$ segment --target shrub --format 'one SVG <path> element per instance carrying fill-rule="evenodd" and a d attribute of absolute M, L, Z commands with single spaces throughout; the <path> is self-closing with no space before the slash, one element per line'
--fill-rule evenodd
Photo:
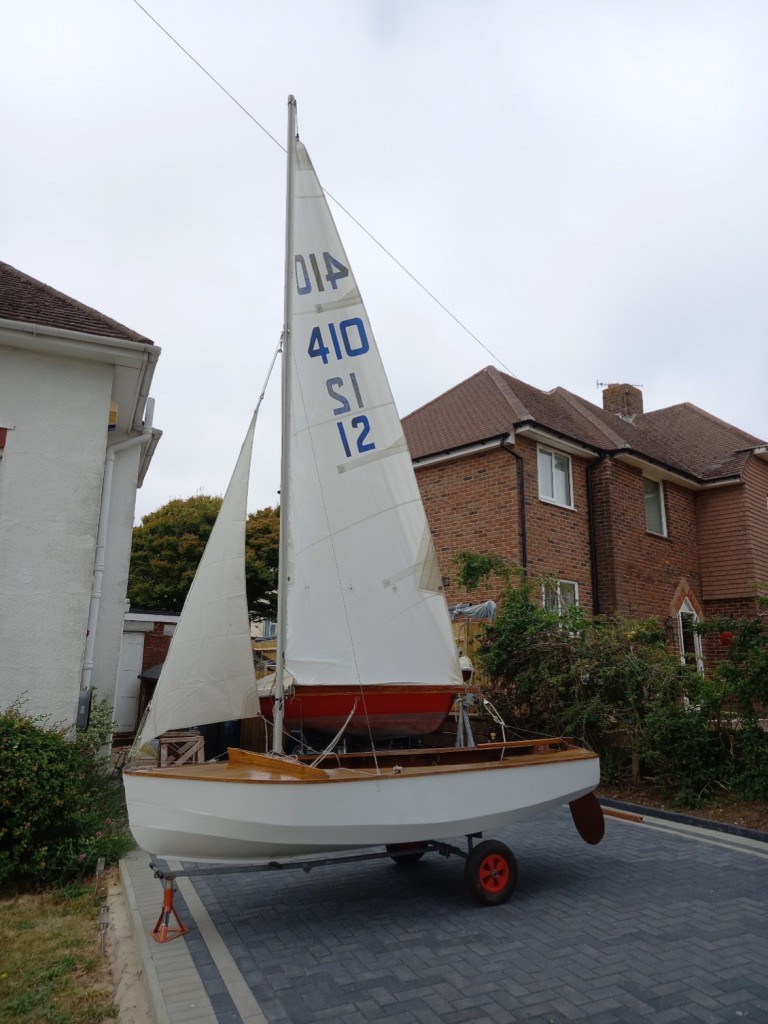
<path fill-rule="evenodd" d="M 662 788 L 672 795 L 674 802 L 682 806 L 696 807 L 714 786 L 726 787 L 732 775 L 730 770 L 727 736 L 713 728 L 705 707 L 699 704 L 658 700 L 651 702 L 645 719 L 641 742 L 641 757 L 645 768 Z"/>
<path fill-rule="evenodd" d="M 27 715 L 18 701 L 0 714 L 0 888 L 14 888 L 67 883 L 91 873 L 102 856 L 109 864 L 133 846 L 125 820 L 124 802 L 119 784 L 108 775 L 105 751 L 111 738 L 111 709 L 104 700 L 93 705 L 90 728 L 71 737 L 69 730 L 49 725 L 44 718 Z"/>
<path fill-rule="evenodd" d="M 768 734 L 760 727 L 760 720 L 768 716 L 768 597 L 758 592 L 758 614 L 750 618 L 713 618 L 700 624 L 699 631 L 703 633 L 726 633 L 730 635 L 730 642 L 723 657 L 712 672 L 709 715 L 715 729 L 727 738 L 730 785 L 747 798 L 768 799 Z"/>
<path fill-rule="evenodd" d="M 511 570 L 495 621 L 485 628 L 478 653 L 480 666 L 490 679 L 491 698 L 504 717 L 522 731 L 577 736 L 600 752 L 614 780 L 628 775 L 639 781 L 644 722 L 652 701 L 673 705 L 681 703 L 692 672 L 669 652 L 662 627 L 654 618 L 643 621 L 588 618 L 579 607 L 563 608 L 562 613 L 545 609 L 538 602 L 542 580 L 533 580 L 518 570 Z M 501 577 L 499 565 L 481 556 L 462 556 L 462 582 L 470 587 L 483 577 L 484 568 Z"/>
<path fill-rule="evenodd" d="M 696 805 L 715 786 L 730 788 L 747 797 L 768 798 L 768 737 L 757 721 L 768 703 L 768 635 L 765 618 L 759 615 L 753 620 L 713 620 L 701 626 L 702 631 L 728 631 L 733 636 L 727 654 L 707 679 L 669 650 L 662 625 L 655 619 L 640 621 L 585 616 L 579 608 L 564 609 L 562 614 L 546 610 L 539 603 L 542 581 L 505 565 L 499 556 L 465 553 L 456 557 L 460 565 L 459 583 L 470 590 L 492 575 L 504 583 L 496 620 L 484 629 L 477 654 L 480 667 L 489 679 L 488 696 L 509 725 L 520 732 L 575 735 L 600 753 L 605 779 L 615 782 L 651 777 L 679 801 Z"/>

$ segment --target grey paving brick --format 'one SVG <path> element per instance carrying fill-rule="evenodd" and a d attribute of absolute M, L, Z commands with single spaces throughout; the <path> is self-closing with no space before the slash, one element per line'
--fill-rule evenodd
<path fill-rule="evenodd" d="M 679 1007 L 673 1007 L 668 1009 L 659 1011 L 654 1018 L 655 1024 L 676 1024 L 681 1021 L 691 1021 L 690 1015 L 684 1010 Z"/>
<path fill-rule="evenodd" d="M 477 908 L 464 892 L 461 861 L 427 856 L 408 872 L 383 861 L 319 868 L 308 875 L 295 872 L 255 875 L 206 876 L 194 882 L 196 891 L 269 1024 L 482 1024 L 562 1024 L 583 1020 L 596 1024 L 768 1021 L 768 905 L 764 896 L 768 880 L 768 859 L 752 855 L 723 837 L 715 845 L 668 830 L 608 820 L 605 843 L 594 849 L 579 843 L 565 809 L 497 834 L 517 852 L 521 879 L 512 901 L 499 908 Z M 229 1024 L 234 1011 L 218 988 L 223 980 L 200 933 L 193 931 L 179 946 L 188 949 L 217 1016 L 210 1024 Z"/>

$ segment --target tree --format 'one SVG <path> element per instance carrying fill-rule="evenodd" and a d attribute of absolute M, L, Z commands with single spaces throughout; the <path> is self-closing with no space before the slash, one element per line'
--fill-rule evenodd
<path fill-rule="evenodd" d="M 180 612 L 222 503 L 221 497 L 198 495 L 187 499 L 175 499 L 153 512 L 143 517 L 140 525 L 134 528 L 128 584 L 128 598 L 133 606 L 173 613 Z M 279 531 L 279 509 L 269 507 L 249 514 L 246 523 L 246 546 L 245 550 L 246 586 L 249 614 L 253 617 L 275 617 Z"/>

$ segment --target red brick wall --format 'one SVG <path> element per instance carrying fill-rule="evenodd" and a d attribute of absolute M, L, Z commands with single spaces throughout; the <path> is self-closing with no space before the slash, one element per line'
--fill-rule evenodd
<path fill-rule="evenodd" d="M 416 468 L 417 478 L 433 538 L 442 576 L 451 580 L 445 592 L 449 603 L 496 598 L 498 593 L 482 593 L 471 595 L 460 590 L 455 583 L 457 567 L 452 558 L 460 551 L 496 553 L 515 563 L 520 561 L 519 524 L 516 463 L 513 457 L 497 448 L 486 452 L 435 465 Z"/>
<path fill-rule="evenodd" d="M 704 491 L 697 496 L 697 516 L 702 558 L 702 575 L 705 604 L 709 614 L 754 615 L 756 610 L 754 582 L 768 583 L 768 465 L 753 457 L 745 467 L 741 484 Z"/>
<path fill-rule="evenodd" d="M 528 548 L 528 570 L 530 576 L 550 576 L 579 583 L 579 603 L 589 614 L 592 610 L 592 589 L 587 489 L 587 460 L 572 456 L 573 508 L 566 508 L 540 500 L 538 486 L 537 443 L 519 436 L 515 447 L 525 460 L 526 513 Z"/>
<path fill-rule="evenodd" d="M 591 478 L 594 540 L 597 583 L 597 601 L 594 611 L 607 615 L 616 614 L 619 604 L 619 594 L 617 583 L 614 550 L 614 529 L 622 529 L 622 523 L 614 514 L 613 502 L 614 482 L 616 467 L 612 460 L 605 459 L 592 465 L 587 472 Z"/>
<path fill-rule="evenodd" d="M 164 623 L 156 623 L 151 631 L 144 634 L 144 642 L 141 671 L 143 672 L 165 661 L 172 637 L 163 634 L 168 624 Z"/>
<path fill-rule="evenodd" d="M 639 469 L 611 460 L 591 464 L 575 455 L 572 459 L 574 509 L 566 509 L 538 499 L 537 444 L 529 439 L 518 436 L 514 450 L 522 457 L 525 473 L 525 517 L 527 537 L 527 564 L 529 576 L 550 576 L 578 582 L 580 604 L 589 614 L 593 609 L 588 510 L 588 473 L 592 474 L 593 510 L 601 613 L 641 617 L 656 615 L 663 620 L 677 611 L 672 602 L 681 585 L 701 606 L 702 602 L 695 497 L 692 491 L 667 483 L 664 487 L 668 537 L 659 537 L 646 532 L 642 474 Z M 417 477 L 432 531 L 442 575 L 450 580 L 446 593 L 449 603 L 498 596 L 497 592 L 471 595 L 461 592 L 455 584 L 456 568 L 452 557 L 461 550 L 498 553 L 513 563 L 521 564 L 520 518 L 518 510 L 517 459 L 497 447 L 486 452 L 417 469 Z"/>
<path fill-rule="evenodd" d="M 668 536 L 662 537 L 646 532 L 643 475 L 639 469 L 614 460 L 605 460 L 593 472 L 593 495 L 600 612 L 639 618 L 655 615 L 663 620 L 676 612 L 671 603 L 683 580 L 700 603 L 701 597 L 699 555 L 696 531 L 695 500 L 693 492 L 670 483 L 663 486 Z"/>
<path fill-rule="evenodd" d="M 754 457 L 749 460 L 743 475 L 745 494 L 746 517 L 749 534 L 752 559 L 752 579 L 768 584 L 768 464 Z"/>
<path fill-rule="evenodd" d="M 768 581 L 768 466 L 754 458 L 746 468 L 743 485 L 695 492 L 666 481 L 664 487 L 667 537 L 660 537 L 646 532 L 642 471 L 613 458 L 591 463 L 572 457 L 574 510 L 542 502 L 538 496 L 537 444 L 518 435 L 514 450 L 522 457 L 525 475 L 525 512 L 528 576 L 551 576 L 578 582 L 580 603 L 588 614 L 593 611 L 588 512 L 588 479 L 590 475 L 600 613 L 640 618 L 652 615 L 673 619 L 686 595 L 703 615 L 727 614 L 751 616 L 755 613 L 754 593 L 749 585 L 755 580 Z M 481 592 L 469 595 L 457 588 L 454 555 L 463 550 L 498 553 L 515 565 L 522 562 L 517 459 L 499 447 L 484 452 L 415 470 L 434 538 L 442 575 L 450 580 L 445 592 L 449 603 L 498 597 L 501 581 L 493 581 Z M 720 655 L 717 637 L 704 639 L 704 655 L 710 663 Z M 669 632 L 673 649 L 677 648 L 677 625 Z"/>
<path fill-rule="evenodd" d="M 471 595 L 459 590 L 455 582 L 457 570 L 453 556 L 463 550 L 499 554 L 515 565 L 522 563 L 518 481 L 518 460 L 506 450 L 495 448 L 488 451 L 431 466 L 416 467 L 417 477 L 434 541 L 442 575 L 451 579 L 446 594 L 449 603 L 498 597 L 499 582 L 494 583 L 496 590 Z M 552 576 L 578 582 L 580 604 L 590 612 L 592 599 L 586 488 L 586 461 L 573 459 L 573 484 L 575 509 L 566 509 L 540 501 L 538 496 L 537 445 L 528 439 L 518 438 L 514 449 L 523 459 L 525 482 L 525 512 L 528 571 L 531 576 Z"/>
<path fill-rule="evenodd" d="M 697 516 L 702 562 L 703 593 L 706 601 L 734 599 L 744 596 L 749 592 L 749 583 L 753 576 L 753 561 L 750 550 L 745 501 L 745 488 L 742 484 L 700 492 L 697 501 Z"/>

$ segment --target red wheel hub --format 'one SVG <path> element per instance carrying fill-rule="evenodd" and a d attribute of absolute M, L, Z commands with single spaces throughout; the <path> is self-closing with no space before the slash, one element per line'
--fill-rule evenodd
<path fill-rule="evenodd" d="M 490 854 L 481 861 L 478 872 L 479 881 L 483 889 L 491 894 L 501 891 L 508 884 L 510 877 L 510 869 L 507 860 L 498 854 Z"/>

